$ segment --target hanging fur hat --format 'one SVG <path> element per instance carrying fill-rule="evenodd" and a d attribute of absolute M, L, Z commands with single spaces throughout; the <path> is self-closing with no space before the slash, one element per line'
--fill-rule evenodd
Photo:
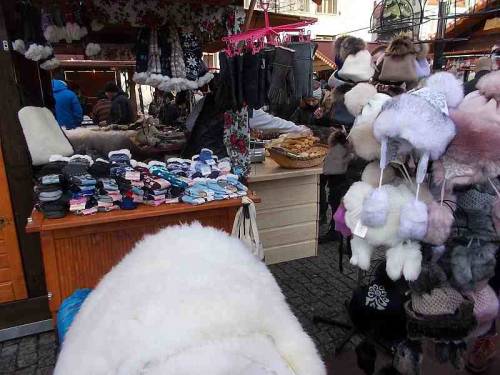
<path fill-rule="evenodd" d="M 476 86 L 480 94 L 484 96 L 488 99 L 494 99 L 495 101 L 500 102 L 500 70 L 497 70 L 488 74 L 485 76 L 481 77 Z"/>
<path fill-rule="evenodd" d="M 427 232 L 428 222 L 428 213 L 426 204 L 418 200 L 413 200 L 406 203 L 401 209 L 399 235 L 402 239 L 407 239 L 422 240 L 425 236 Z"/>
<path fill-rule="evenodd" d="M 499 300 L 494 290 L 488 285 L 486 285 L 479 290 L 467 294 L 467 296 L 474 301 L 474 315 L 478 323 L 477 327 L 470 335 L 471 338 L 483 336 L 489 331 L 499 312 Z"/>
<path fill-rule="evenodd" d="M 377 93 L 376 89 L 372 84 L 361 82 L 363 83 L 359 83 L 346 93 L 344 101 L 347 109 L 354 116 L 360 115 L 364 107 Z"/>
<path fill-rule="evenodd" d="M 447 278 L 446 274 L 443 270 L 439 265 L 431 261 L 427 261 L 422 263 L 422 267 L 421 272 L 417 280 L 415 280 L 409 283 L 409 286 L 413 294 L 421 295 L 430 293 L 434 289 L 441 287 L 447 282 Z"/>
<path fill-rule="evenodd" d="M 484 96 L 479 90 L 471 93 L 465 97 L 456 110 L 452 111 L 450 115 L 456 126 L 457 133 L 443 157 L 443 163 L 436 165 L 438 173 L 434 175 L 436 182 L 445 178 L 450 181 L 450 188 L 455 184 L 467 184 L 481 182 L 490 177 L 494 178 L 500 174 L 500 150 L 498 146 L 500 142 L 500 106 L 495 99 L 494 89 L 500 86 L 500 71 L 483 76 L 480 81 Z"/>
<path fill-rule="evenodd" d="M 428 214 L 428 221 L 427 232 L 423 240 L 425 242 L 434 245 L 440 245 L 444 244 L 450 235 L 452 225 L 454 221 L 453 211 L 447 205 L 441 205 L 436 202 L 432 202 L 427 206 Z"/>
<path fill-rule="evenodd" d="M 355 55 L 359 52 L 366 49 L 366 43 L 362 39 L 355 37 L 351 36 L 347 36 L 346 38 L 342 40 L 339 51 L 339 55 L 341 59 L 345 62 L 345 61 L 349 55 Z"/>
<path fill-rule="evenodd" d="M 357 155 L 362 158 L 369 161 L 380 158 L 380 144 L 373 134 L 373 124 L 380 112 L 384 103 L 391 99 L 388 95 L 376 93 L 363 108 L 362 113 L 358 115 L 349 135 L 349 138 Z M 354 112 L 356 106 L 354 97 L 349 95 L 346 99 L 346 106 L 349 106 Z"/>
<path fill-rule="evenodd" d="M 385 56 L 397 56 L 402 57 L 411 54 L 415 55 L 416 53 L 415 46 L 411 38 L 407 36 L 403 35 L 403 36 L 396 37 L 392 39 L 387 48 L 385 52 Z"/>
<path fill-rule="evenodd" d="M 436 73 L 434 78 L 430 77 L 426 87 L 410 94 L 403 94 L 392 99 L 385 104 L 382 111 L 374 122 L 374 137 L 381 142 L 381 169 L 386 165 L 395 154 L 403 154 L 415 149 L 420 155 L 419 167 L 417 173 L 417 182 L 421 183 L 425 175 L 429 159 L 436 160 L 440 158 L 455 135 L 455 125 L 448 116 L 448 108 L 457 105 L 458 98 L 463 97 L 463 90 L 459 81 L 451 73 Z M 388 144 L 391 138 L 393 144 Z"/>
<path fill-rule="evenodd" d="M 354 82 L 361 82 L 368 81 L 374 74 L 375 70 L 372 64 L 371 57 L 370 53 L 366 50 L 362 50 L 354 54 L 349 54 L 345 60 L 342 67 L 338 72 L 339 77 L 342 79 Z"/>
<path fill-rule="evenodd" d="M 349 37 L 346 35 L 342 35 L 344 36 L 339 36 L 339 37 L 335 39 L 334 47 L 335 55 L 334 60 L 335 58 L 335 65 L 336 63 L 338 69 L 340 69 L 342 66 L 344 60 L 341 58 L 341 54 L 340 54 L 342 42 Z"/>
<path fill-rule="evenodd" d="M 426 59 L 427 55 L 429 54 L 430 48 L 429 44 L 427 43 L 418 43 L 414 45 L 415 49 L 416 55 L 417 60 L 424 59 Z"/>
<path fill-rule="evenodd" d="M 410 242 L 401 243 L 387 250 L 386 255 L 386 271 L 388 276 L 393 280 L 399 280 L 403 276 L 408 281 L 415 281 L 419 276 L 421 269 L 422 256 L 420 244 L 417 242 Z"/>

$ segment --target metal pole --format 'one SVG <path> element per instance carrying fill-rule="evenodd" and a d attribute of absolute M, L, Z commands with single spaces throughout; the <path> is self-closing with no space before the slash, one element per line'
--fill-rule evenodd
<path fill-rule="evenodd" d="M 436 35 L 436 41 L 434 47 L 434 53 L 433 70 L 442 70 L 443 62 L 442 60 L 445 44 L 443 40 L 445 36 L 446 26 L 446 18 L 448 11 L 447 2 L 443 0 L 440 0 L 439 4 L 438 15 L 438 19 Z"/>
<path fill-rule="evenodd" d="M 244 28 L 244 32 L 248 31 L 250 27 L 251 21 L 252 21 L 253 15 L 257 0 L 251 0 L 251 2 L 249 6 L 248 13 L 245 22 Z"/>

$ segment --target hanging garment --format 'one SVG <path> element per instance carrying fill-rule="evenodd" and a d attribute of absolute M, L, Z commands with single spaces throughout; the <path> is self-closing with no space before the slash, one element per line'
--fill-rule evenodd
<path fill-rule="evenodd" d="M 295 51 L 293 63 L 293 71 L 295 82 L 295 95 L 294 97 L 297 101 L 303 98 L 312 97 L 313 61 L 313 57 L 317 46 L 311 42 L 301 43 L 291 43 L 287 46 Z"/>
<path fill-rule="evenodd" d="M 171 53 L 171 64 L 172 78 L 186 78 L 186 68 L 182 48 L 179 37 L 179 34 L 175 28 L 172 28 L 170 33 Z"/>
<path fill-rule="evenodd" d="M 220 70 L 220 80 L 219 85 L 217 89 L 215 101 L 216 105 L 223 111 L 231 109 L 237 109 L 236 84 L 234 72 L 234 57 L 230 57 L 224 52 L 219 52 Z"/>
<path fill-rule="evenodd" d="M 259 75 L 260 71 L 261 59 L 262 58 L 260 54 L 254 54 L 251 52 L 246 52 L 243 56 L 242 86 L 244 99 L 249 108 L 258 109 L 262 107 L 259 103 Z"/>
<path fill-rule="evenodd" d="M 288 111 L 288 108 L 295 94 L 295 80 L 293 71 L 294 51 L 290 49 L 282 47 L 276 49 L 275 58 L 273 64 L 273 68 L 272 79 L 268 96 L 272 112 L 277 113 Z"/>
<path fill-rule="evenodd" d="M 144 84 L 147 78 L 147 74 L 149 57 L 149 48 L 150 34 L 151 32 L 149 28 L 140 28 L 137 33 L 135 49 L 136 51 L 136 71 L 133 78 L 134 81 L 140 84 Z"/>
<path fill-rule="evenodd" d="M 160 52 L 160 68 L 161 74 L 165 77 L 172 77 L 171 62 L 171 58 L 172 50 L 171 45 L 169 41 L 169 29 L 166 27 L 164 27 L 158 31 L 158 45 Z"/>
<path fill-rule="evenodd" d="M 248 117 L 248 109 L 245 107 L 239 111 L 227 111 L 224 115 L 224 142 L 232 165 L 233 173 L 241 177 L 247 177 L 250 171 L 250 164 L 249 149 L 250 137 Z"/>
<path fill-rule="evenodd" d="M 189 80 L 195 81 L 199 78 L 204 76 L 208 71 L 202 59 L 202 52 L 201 43 L 193 32 L 187 31 L 181 31 L 179 34 L 180 44 L 182 48 L 186 70 L 186 78 Z"/>

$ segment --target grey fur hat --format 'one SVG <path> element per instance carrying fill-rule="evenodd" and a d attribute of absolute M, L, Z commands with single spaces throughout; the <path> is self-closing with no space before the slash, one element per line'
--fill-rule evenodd
<path fill-rule="evenodd" d="M 340 46 L 339 55 L 343 62 L 349 55 L 354 55 L 361 51 L 366 49 L 366 43 L 362 39 L 351 36 L 347 36 L 342 42 Z"/>

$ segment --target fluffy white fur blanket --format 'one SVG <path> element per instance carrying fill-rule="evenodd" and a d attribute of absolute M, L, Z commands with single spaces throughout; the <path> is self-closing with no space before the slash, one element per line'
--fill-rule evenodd
<path fill-rule="evenodd" d="M 325 368 L 313 343 L 289 308 L 276 282 L 264 264 L 250 254 L 241 242 L 220 231 L 194 224 L 189 226 L 169 227 L 154 235 L 145 237 L 99 284 L 84 303 L 66 337 L 55 370 L 55 375 L 111 375 L 115 374 L 208 375 L 325 375 Z"/>

